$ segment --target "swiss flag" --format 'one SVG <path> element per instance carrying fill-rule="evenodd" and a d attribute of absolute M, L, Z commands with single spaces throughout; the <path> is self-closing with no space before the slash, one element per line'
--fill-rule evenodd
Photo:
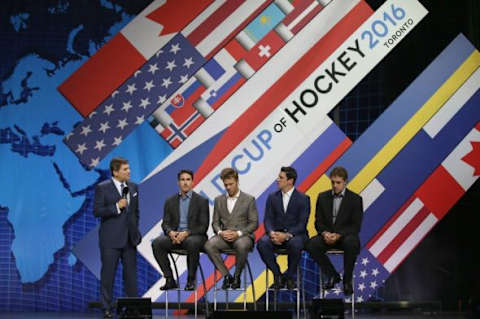
<path fill-rule="evenodd" d="M 272 30 L 260 41 L 249 51 L 245 57 L 245 60 L 252 69 L 256 71 L 260 69 L 271 57 L 285 45 L 285 41 L 281 38 L 275 30 Z"/>
<path fill-rule="evenodd" d="M 181 30 L 214 0 L 198 0 L 194 1 L 184 0 L 155 0 L 100 49 L 57 88 L 65 97 L 84 117 L 89 114 L 160 49 L 177 33 Z"/>

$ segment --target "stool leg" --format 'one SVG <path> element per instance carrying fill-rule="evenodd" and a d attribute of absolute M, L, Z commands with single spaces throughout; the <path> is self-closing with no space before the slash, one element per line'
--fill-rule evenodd
<path fill-rule="evenodd" d="M 225 291 L 226 297 L 226 310 L 229 310 L 229 289 L 231 288 L 229 288 Z"/>
<path fill-rule="evenodd" d="M 247 305 L 247 301 L 246 297 L 248 285 L 247 287 L 247 275 L 245 269 L 243 269 L 244 285 L 243 291 L 244 291 L 243 295 L 244 307 L 244 311 L 246 311 Z"/>
<path fill-rule="evenodd" d="M 353 291 L 351 299 L 351 303 L 352 319 L 356 318 L 355 317 L 355 292 L 354 294 L 355 288 L 355 280 L 353 275 L 352 277 L 352 281 Z"/>
<path fill-rule="evenodd" d="M 307 317 L 306 306 L 305 287 L 303 286 L 305 286 L 303 277 L 303 273 L 300 267 L 299 268 L 300 283 L 301 287 L 302 299 L 303 306 L 304 318 L 306 318 Z"/>
<path fill-rule="evenodd" d="M 197 297 L 198 297 L 197 293 L 197 289 L 195 289 L 194 294 L 195 299 L 194 306 L 194 313 L 196 319 L 197 317 Z"/>
<path fill-rule="evenodd" d="M 249 273 L 252 290 L 252 295 L 254 304 L 254 308 L 255 312 L 257 310 L 256 297 L 255 292 L 254 281 L 251 269 L 250 264 L 247 258 L 247 268 Z"/>
<path fill-rule="evenodd" d="M 270 310 L 269 309 L 269 280 L 268 282 L 269 276 L 269 272 L 270 272 L 268 268 L 266 268 L 266 296 L 265 301 L 266 311 Z"/>
<path fill-rule="evenodd" d="M 217 288 L 216 281 L 217 283 L 216 276 L 216 270 L 214 266 L 214 311 L 218 310 L 217 309 L 217 302 L 216 298 L 217 294 Z"/>
<path fill-rule="evenodd" d="M 297 305 L 296 303 L 297 311 L 297 319 L 301 318 L 300 317 L 300 281 L 299 283 L 300 275 L 300 267 L 301 266 L 297 265 L 297 293 L 296 291 L 297 299 Z"/>
<path fill-rule="evenodd" d="M 165 318 L 168 318 L 168 290 L 166 290 L 165 293 Z"/>
<path fill-rule="evenodd" d="M 201 267 L 201 263 L 199 263 L 199 268 L 202 280 L 202 282 L 204 290 L 205 309 L 205 314 L 208 319 L 209 316 L 209 308 L 208 299 L 208 295 L 205 278 L 202 266 Z"/>

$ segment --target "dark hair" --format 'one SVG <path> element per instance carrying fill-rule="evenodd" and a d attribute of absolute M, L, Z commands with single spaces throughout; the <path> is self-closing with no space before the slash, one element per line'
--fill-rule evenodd
<path fill-rule="evenodd" d="M 344 167 L 338 166 L 339 167 L 334 167 L 330 173 L 330 178 L 334 177 L 335 176 L 343 178 L 344 182 L 345 181 L 348 179 L 348 175 L 347 171 Z"/>
<path fill-rule="evenodd" d="M 297 178 L 297 174 L 296 170 L 292 167 L 281 167 L 281 172 L 284 172 L 286 174 L 287 180 L 292 179 L 293 179 L 293 184 L 295 184 Z"/>
<path fill-rule="evenodd" d="M 194 175 L 194 174 L 192 170 L 185 169 L 181 169 L 178 173 L 177 176 L 177 180 L 180 180 L 181 175 L 185 173 L 190 175 L 193 181 Z"/>
<path fill-rule="evenodd" d="M 116 171 L 118 171 L 122 165 L 127 164 L 128 164 L 128 160 L 125 159 L 121 157 L 114 157 L 110 162 L 110 169 L 112 176 L 114 176 L 113 172 Z"/>
<path fill-rule="evenodd" d="M 222 180 L 224 180 L 228 178 L 234 178 L 237 182 L 238 180 L 238 173 L 235 169 L 231 168 L 225 168 L 221 171 L 220 176 Z"/>

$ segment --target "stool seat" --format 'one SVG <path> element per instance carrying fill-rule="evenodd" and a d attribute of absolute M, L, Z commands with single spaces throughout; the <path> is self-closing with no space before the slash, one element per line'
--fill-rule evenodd
<path fill-rule="evenodd" d="M 250 279 L 252 293 L 254 304 L 254 310 L 257 310 L 256 298 L 255 293 L 254 280 L 250 264 L 247 257 L 246 266 Z M 217 307 L 216 296 L 217 292 L 217 288 L 216 284 L 217 280 L 216 276 L 217 272 L 214 265 L 214 311 Z M 235 249 L 231 248 L 225 249 L 220 249 L 220 252 L 227 255 L 236 256 L 237 253 Z M 239 289 L 244 291 L 244 310 L 246 310 L 246 296 L 247 286 L 245 269 L 243 269 L 244 275 L 244 289 Z M 226 308 L 228 309 L 229 302 L 228 299 L 228 290 L 238 290 L 236 289 L 228 289 L 225 291 L 226 295 Z M 249 250 L 249 253 L 254 251 L 254 244 Z"/>
<path fill-rule="evenodd" d="M 173 264 L 178 288 L 174 289 L 178 292 L 177 302 L 180 309 L 180 291 L 184 291 L 184 289 L 180 287 L 179 277 L 178 270 L 175 258 L 174 260 L 173 254 L 184 256 L 188 256 L 188 250 L 180 248 L 175 248 L 170 250 L 168 254 Z M 209 313 L 207 293 L 207 288 L 204 274 L 203 269 L 200 262 L 198 266 L 199 269 L 205 294 L 204 296 L 205 300 L 205 314 L 208 319 Z M 197 289 L 194 290 L 195 298 L 194 306 L 195 308 L 195 318 L 197 318 Z M 168 313 L 168 301 L 165 303 L 166 309 L 166 313 Z M 168 290 L 165 291 L 167 300 L 168 300 L 168 295 Z"/>
<path fill-rule="evenodd" d="M 301 269 L 299 264 L 297 267 L 297 288 L 295 289 L 297 297 L 296 304 L 296 309 L 297 319 L 301 318 L 300 317 L 300 294 L 302 295 L 303 309 L 305 315 L 306 313 L 305 298 L 303 282 Z M 268 287 L 269 270 L 267 268 L 266 275 L 266 296 L 265 301 L 266 311 L 269 311 L 269 291 L 274 290 L 274 311 L 277 311 L 277 294 L 278 290 Z M 273 252 L 278 255 L 288 255 L 289 253 L 288 248 L 278 247 L 274 247 Z M 286 290 L 285 288 L 280 290 Z"/>
<path fill-rule="evenodd" d="M 343 249 L 335 248 L 331 248 L 326 251 L 327 256 L 328 255 L 341 255 L 345 254 Z M 320 270 L 320 296 L 322 299 L 325 298 L 325 292 L 323 288 L 323 278 L 321 268 Z M 351 298 L 351 306 L 352 318 L 354 318 L 355 314 L 355 295 L 353 291 Z M 352 280 L 352 286 L 355 287 L 355 279 L 353 275 Z"/>

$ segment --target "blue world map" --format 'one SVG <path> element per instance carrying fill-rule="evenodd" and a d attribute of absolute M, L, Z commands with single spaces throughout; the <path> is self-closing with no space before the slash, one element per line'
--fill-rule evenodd
<path fill-rule="evenodd" d="M 73 255 L 71 248 L 99 223 L 92 215 L 92 197 L 95 184 L 109 177 L 108 163 L 113 156 L 124 156 L 130 160 L 133 181 L 140 182 L 172 149 L 146 122 L 132 134 L 93 171 L 86 171 L 72 152 L 63 142 L 64 137 L 82 120 L 81 116 L 57 90 L 59 85 L 150 2 L 148 1 L 116 1 L 122 5 L 107 1 L 77 3 L 61 0 L 55 4 L 51 1 L 40 1 L 34 5 L 23 5 L 12 0 L 16 5 L 10 7 L 19 12 L 8 12 L 8 18 L 2 20 L 2 29 L 9 34 L 1 39 L 2 47 L 11 46 L 13 50 L 3 50 L 0 74 L 0 177 L 3 182 L 0 194 L 0 300 L 9 300 L 0 304 L 0 311 L 33 310 L 84 310 L 90 301 L 98 299 L 98 281 Z M 156 273 L 140 261 L 139 290 L 146 289 L 155 279 Z M 117 293 L 122 288 L 118 284 Z"/>

